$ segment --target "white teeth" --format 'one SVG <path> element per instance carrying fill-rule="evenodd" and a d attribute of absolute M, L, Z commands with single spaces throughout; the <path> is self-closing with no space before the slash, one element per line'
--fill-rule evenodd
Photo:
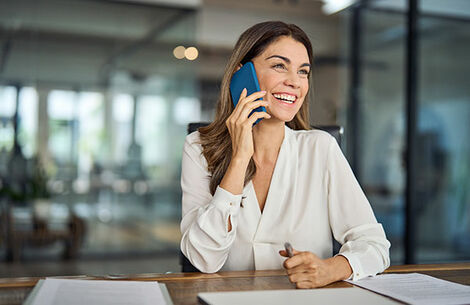
<path fill-rule="evenodd" d="M 281 94 L 274 94 L 272 95 L 278 99 L 282 99 L 285 102 L 290 104 L 294 102 L 296 99 L 296 97 L 291 95 Z"/>

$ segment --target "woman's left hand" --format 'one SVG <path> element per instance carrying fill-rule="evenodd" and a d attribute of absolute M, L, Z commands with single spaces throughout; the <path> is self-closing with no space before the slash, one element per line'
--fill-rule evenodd
<path fill-rule="evenodd" d="M 301 252 L 294 250 L 293 253 L 294 255 L 286 260 L 283 265 L 286 268 L 289 279 L 292 283 L 295 283 L 297 288 L 315 288 L 324 286 L 336 281 L 347 277 L 341 276 L 338 279 L 338 268 L 344 268 L 344 262 L 346 261 L 348 272 L 351 270 L 345 258 L 339 256 L 327 259 L 322 259 L 309 251 Z M 278 253 L 284 257 L 288 257 L 286 250 L 282 250 Z M 340 260 L 344 260 L 344 261 L 337 261 Z"/>

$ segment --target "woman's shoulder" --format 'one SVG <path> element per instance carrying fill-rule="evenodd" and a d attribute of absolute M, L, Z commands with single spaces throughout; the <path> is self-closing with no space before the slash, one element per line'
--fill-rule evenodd
<path fill-rule="evenodd" d="M 200 143 L 200 135 L 199 131 L 194 131 L 186 136 L 185 140 L 184 149 L 186 151 L 190 151 L 194 153 L 201 154 L 202 152 L 202 146 Z"/>
<path fill-rule="evenodd" d="M 310 130 L 291 130 L 293 134 L 293 135 L 299 144 L 314 145 L 324 145 L 328 146 L 333 136 L 329 134 L 329 133 L 322 130 L 316 129 L 312 129 Z"/>
<path fill-rule="evenodd" d="M 200 142 L 200 135 L 199 131 L 195 130 L 197 131 L 195 131 L 191 133 L 186 136 L 186 142 L 189 144 L 196 144 Z"/>
<path fill-rule="evenodd" d="M 207 169 L 207 162 L 202 152 L 203 151 L 202 146 L 200 142 L 200 133 L 197 131 L 195 131 L 186 136 L 186 137 L 183 150 L 183 154 L 184 154 L 200 166 L 205 170 Z"/>

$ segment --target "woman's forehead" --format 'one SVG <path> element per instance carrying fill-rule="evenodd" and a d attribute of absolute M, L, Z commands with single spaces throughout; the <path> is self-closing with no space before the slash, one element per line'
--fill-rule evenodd
<path fill-rule="evenodd" d="M 285 36 L 278 39 L 269 45 L 260 56 L 263 60 L 271 56 L 275 55 L 279 55 L 288 58 L 293 62 L 299 62 L 304 63 L 309 61 L 308 53 L 306 47 L 300 42 L 290 37 Z"/>

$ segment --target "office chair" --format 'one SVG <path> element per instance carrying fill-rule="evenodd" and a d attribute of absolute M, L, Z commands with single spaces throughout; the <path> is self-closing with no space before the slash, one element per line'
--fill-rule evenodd
<path fill-rule="evenodd" d="M 313 129 L 317 129 L 325 131 L 331 134 L 337 141 L 339 146 L 341 147 L 341 141 L 344 131 L 343 126 L 333 125 L 320 125 L 318 126 L 312 126 Z M 191 263 L 184 255 L 180 250 L 180 263 L 182 266 L 182 272 L 199 272 L 199 270 L 191 264 Z M 211 123 L 208 122 L 196 122 L 188 124 L 187 133 L 189 134 L 197 130 L 201 127 L 207 126 Z M 339 252 L 339 244 L 333 239 L 334 243 L 333 248 L 334 255 Z"/>

